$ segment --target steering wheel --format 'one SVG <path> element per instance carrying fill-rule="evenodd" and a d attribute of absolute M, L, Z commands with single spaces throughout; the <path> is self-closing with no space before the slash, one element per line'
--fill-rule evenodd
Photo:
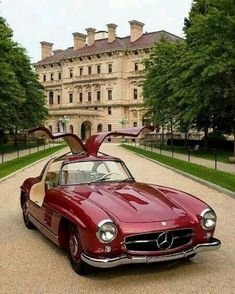
<path fill-rule="evenodd" d="M 103 180 L 107 178 L 108 176 L 113 175 L 117 175 L 121 177 L 122 179 L 123 177 L 124 176 L 120 174 L 115 172 L 111 172 L 109 173 L 108 173 L 102 176 L 99 180 Z"/>

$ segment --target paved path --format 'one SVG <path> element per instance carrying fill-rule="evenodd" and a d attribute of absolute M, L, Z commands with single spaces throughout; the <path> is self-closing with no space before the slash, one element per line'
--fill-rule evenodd
<path fill-rule="evenodd" d="M 58 248 L 48 240 L 38 231 L 29 231 L 24 227 L 19 202 L 19 188 L 25 177 L 38 175 L 44 165 L 45 161 L 18 174 L 0 184 L 0 294 L 37 293 L 43 294 L 86 293 L 94 294 L 107 293 L 113 294 L 120 293 L 136 294 L 171 293 L 224 293 L 234 293 L 235 285 L 234 273 L 235 269 L 235 244 L 234 240 L 235 232 L 235 204 L 234 199 L 191 180 L 145 159 L 140 158 L 126 150 L 113 144 L 109 144 L 104 146 L 102 151 L 123 158 L 137 180 L 169 186 L 184 190 L 196 195 L 209 204 L 216 210 L 218 217 L 218 223 L 216 231 L 216 237 L 222 240 L 222 248 L 218 251 L 214 251 L 200 254 L 191 261 L 175 262 L 164 264 L 136 265 L 100 271 L 85 277 L 77 276 L 72 270 L 65 252 Z"/>
<path fill-rule="evenodd" d="M 207 167 L 215 169 L 215 161 L 197 157 L 191 154 L 190 157 L 190 162 L 193 163 L 201 165 Z M 235 174 L 235 164 L 229 163 L 225 163 L 218 161 L 217 162 L 217 170 L 223 171 Z M 161 150 L 159 148 L 155 148 L 147 147 L 147 150 L 153 151 L 159 154 L 161 151 L 161 154 L 164 155 L 171 157 L 172 157 L 172 153 L 171 151 Z M 175 152 L 173 154 L 174 159 L 175 158 L 180 159 L 186 161 L 188 161 L 188 154 L 183 154 Z M 142 149 L 145 149 L 145 146 L 141 145 L 140 146 Z M 138 144 L 136 147 L 140 147 L 139 146 Z M 132 144 L 132 146 L 136 146 L 133 144 Z"/>

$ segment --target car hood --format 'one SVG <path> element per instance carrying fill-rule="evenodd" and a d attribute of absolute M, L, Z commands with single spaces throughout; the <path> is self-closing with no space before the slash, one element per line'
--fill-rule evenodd
<path fill-rule="evenodd" d="M 71 187 L 74 193 L 86 198 L 87 200 L 100 207 L 108 213 L 115 216 L 118 219 L 123 222 L 155 222 L 171 220 L 176 220 L 179 222 L 189 221 L 190 218 L 186 210 L 183 209 L 179 204 L 175 203 L 168 197 L 161 192 L 155 187 L 145 184 L 133 182 L 127 182 L 129 183 L 107 184 L 101 184 Z"/>

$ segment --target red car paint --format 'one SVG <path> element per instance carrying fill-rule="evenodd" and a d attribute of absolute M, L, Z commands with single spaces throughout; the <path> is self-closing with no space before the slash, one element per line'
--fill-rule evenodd
<path fill-rule="evenodd" d="M 59 246 L 66 249 L 67 239 L 67 222 L 72 223 L 77 225 L 82 246 L 83 252 L 90 256 L 99 258 L 108 257 L 115 257 L 124 254 L 132 255 L 123 244 L 125 237 L 136 234 L 190 228 L 194 230 L 194 234 L 190 243 L 178 248 L 155 252 L 136 252 L 134 256 L 143 255 L 147 256 L 168 254 L 184 250 L 195 244 L 207 242 L 207 234 L 210 233 L 213 237 L 214 230 L 204 230 L 200 224 L 200 213 L 209 206 L 195 197 L 184 192 L 161 186 L 139 183 L 132 180 L 125 182 L 103 182 L 86 184 L 70 185 L 59 185 L 46 191 L 43 203 L 41 207 L 29 199 L 29 194 L 32 187 L 42 179 L 40 177 L 26 179 L 21 187 L 21 205 L 26 196 L 28 207 L 28 212 L 38 223 L 37 227 L 49 238 Z M 77 156 L 72 148 L 71 149 L 74 154 L 64 161 L 64 164 L 71 162 L 97 160 L 120 160 L 110 156 L 102 155 L 98 155 L 98 150 L 104 139 L 110 136 L 125 136 L 136 137 L 144 129 L 154 130 L 151 128 L 145 127 L 122 130 L 117 132 L 102 133 L 91 137 L 85 145 L 80 141 L 76 139 L 81 148 L 84 152 Z M 105 244 L 101 243 L 96 236 L 97 228 L 97 224 L 104 219 L 110 219 L 117 225 L 118 231 L 118 235 L 113 241 L 108 244 L 112 249 L 110 253 L 105 251 Z M 49 138 L 53 138 L 49 130 L 45 131 L 45 128 L 38 128 L 37 131 L 42 129 Z M 63 134 L 63 136 L 57 135 L 54 138 L 70 136 L 72 134 Z"/>

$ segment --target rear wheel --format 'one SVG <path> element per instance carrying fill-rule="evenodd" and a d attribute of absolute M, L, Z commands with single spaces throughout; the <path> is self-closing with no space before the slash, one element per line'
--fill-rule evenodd
<path fill-rule="evenodd" d="M 29 229 L 35 229 L 35 227 L 33 223 L 29 220 L 28 209 L 28 203 L 26 199 L 25 198 L 22 204 L 23 216 L 23 218 L 25 226 Z"/>
<path fill-rule="evenodd" d="M 82 249 L 79 236 L 77 226 L 73 225 L 72 223 L 69 227 L 68 234 L 67 245 L 67 249 L 70 261 L 71 264 L 75 272 L 80 275 L 84 275 L 88 274 L 91 270 L 91 267 L 82 260 L 81 257 Z"/>

